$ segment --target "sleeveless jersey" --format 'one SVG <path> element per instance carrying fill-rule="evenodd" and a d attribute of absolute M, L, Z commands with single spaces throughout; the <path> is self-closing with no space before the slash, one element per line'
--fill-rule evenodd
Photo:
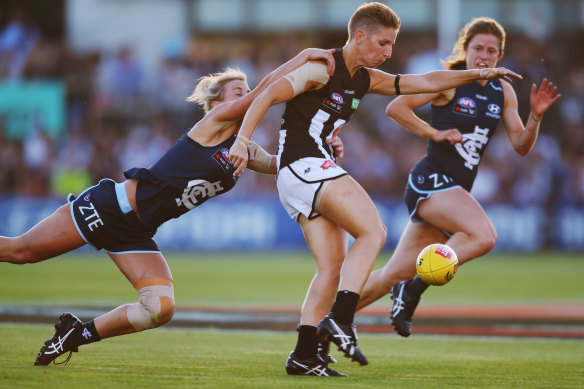
<path fill-rule="evenodd" d="M 472 187 L 481 158 L 499 123 L 504 103 L 503 87 L 498 79 L 486 83 L 484 87 L 477 82 L 472 83 L 458 87 L 454 97 L 448 104 L 441 106 L 431 105 L 431 125 L 438 130 L 457 128 L 463 136 L 463 144 L 452 145 L 447 142 L 438 143 L 430 140 L 427 146 L 427 157 L 438 166 L 443 172 L 469 191 Z"/>
<path fill-rule="evenodd" d="M 302 158 L 308 157 L 325 158 L 334 160 L 332 149 L 326 142 L 334 130 L 349 120 L 357 108 L 362 98 L 368 91 L 370 84 L 370 78 L 366 68 L 359 68 L 352 78 L 343 58 L 341 49 L 337 49 L 333 54 L 336 64 L 334 73 L 327 84 L 321 89 L 302 93 L 286 103 L 279 135 L 278 168 L 281 169 Z"/>
<path fill-rule="evenodd" d="M 163 157 L 150 168 L 133 168 L 124 172 L 125 178 L 139 178 L 136 194 L 136 200 L 138 211 L 144 224 L 148 227 L 155 228 L 172 218 L 176 218 L 205 202 L 210 198 L 229 191 L 237 183 L 237 178 L 233 176 L 234 169 L 228 158 L 229 151 L 235 140 L 235 135 L 215 146 L 209 147 L 202 146 L 191 138 L 185 133 L 167 152 Z"/>

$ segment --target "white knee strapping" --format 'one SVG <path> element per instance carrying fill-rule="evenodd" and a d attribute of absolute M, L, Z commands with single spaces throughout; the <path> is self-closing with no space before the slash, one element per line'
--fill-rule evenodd
<path fill-rule="evenodd" d="M 139 303 L 130 304 L 127 308 L 127 317 L 131 325 L 138 331 L 157 327 L 160 323 L 161 308 L 162 306 L 161 297 L 168 297 L 174 301 L 174 292 L 172 286 L 158 285 L 150 285 L 139 290 L 140 299 Z"/>

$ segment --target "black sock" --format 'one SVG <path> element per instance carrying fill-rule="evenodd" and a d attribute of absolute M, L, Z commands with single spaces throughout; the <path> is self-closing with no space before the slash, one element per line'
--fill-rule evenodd
<path fill-rule="evenodd" d="M 306 360 L 311 358 L 317 354 L 318 340 L 316 333 L 317 329 L 316 327 L 307 325 L 300 325 L 297 330 L 298 330 L 298 339 L 296 347 L 294 353 L 297 358 L 301 360 Z"/>
<path fill-rule="evenodd" d="M 331 311 L 336 321 L 342 324 L 349 324 L 353 323 L 355 313 L 360 296 L 356 293 L 346 290 L 337 292 L 336 298 Z"/>
<path fill-rule="evenodd" d="M 421 295 L 430 285 L 424 282 L 419 276 L 415 276 L 412 280 L 407 283 L 405 287 L 408 293 L 418 296 L 422 296 Z"/>
<path fill-rule="evenodd" d="M 99 341 L 101 339 L 97 332 L 95 325 L 93 320 L 82 324 L 82 329 L 76 335 L 75 344 L 79 346 L 79 345 L 83 345 Z"/>

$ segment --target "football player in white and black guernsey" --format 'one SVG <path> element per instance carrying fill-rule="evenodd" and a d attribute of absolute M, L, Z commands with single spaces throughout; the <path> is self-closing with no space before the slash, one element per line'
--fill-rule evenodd
<path fill-rule="evenodd" d="M 323 142 L 334 134 L 352 116 L 365 92 L 392 95 L 437 92 L 481 79 L 521 77 L 504 68 L 455 71 L 437 71 L 419 75 L 393 75 L 374 68 L 390 58 L 401 23 L 397 15 L 384 4 L 374 2 L 361 5 L 351 17 L 348 28 L 349 36 L 346 45 L 335 52 L 336 69 L 330 80 L 323 66 L 313 62 L 300 67 L 283 79 L 273 84 L 258 96 L 246 114 L 238 138 L 249 139 L 257 125 L 271 106 L 286 102 L 286 106 L 280 136 L 277 183 L 281 202 L 291 217 L 300 224 L 307 242 L 316 260 L 317 270 L 302 307 L 297 346 L 286 363 L 288 374 L 301 374 L 298 365 L 311 366 L 316 364 L 318 341 L 326 348 L 326 341 L 333 341 L 347 357 L 364 365 L 368 361 L 357 345 L 353 319 L 362 288 L 368 277 L 374 262 L 386 239 L 386 229 L 371 199 L 358 183 L 336 164 Z M 229 154 L 238 174 L 244 170 L 248 153 L 241 144 L 234 144 Z M 356 240 L 348 250 L 348 233 Z"/>
<path fill-rule="evenodd" d="M 543 115 L 559 97 L 556 86 L 544 79 L 538 89 L 533 83 L 530 98 L 531 112 L 524 125 L 518 113 L 516 95 L 510 83 L 502 80 L 483 80 L 437 93 L 398 97 L 387 106 L 387 113 L 407 130 L 429 138 L 427 153 L 410 172 L 405 198 L 411 217 L 389 262 L 384 267 L 373 272 L 362 292 L 359 309 L 373 302 L 391 291 L 394 302 L 390 315 L 395 330 L 404 337 L 411 334 L 412 316 L 422 294 L 428 286 L 416 275 L 415 260 L 423 248 L 432 243 L 446 243 L 455 250 L 460 265 L 489 252 L 496 243 L 496 231 L 482 207 L 470 193 L 483 154 L 497 127 L 502 127 L 516 152 L 522 156 L 527 154 L 535 143 Z M 494 67 L 504 54 L 505 32 L 502 26 L 490 17 L 475 18 L 462 29 L 452 55 L 444 62 L 448 69 L 482 69 Z M 416 116 L 412 110 L 431 102 L 431 122 L 427 123 Z"/>
<path fill-rule="evenodd" d="M 177 141 L 159 161 L 149 168 L 135 168 L 124 172 L 127 180 L 121 184 L 106 178 L 77 196 L 69 195 L 68 202 L 24 234 L 16 238 L 0 237 L 0 261 L 18 264 L 39 262 L 73 250 L 86 244 L 105 250 L 139 294 L 139 302 L 120 306 L 94 319 L 84 323 L 70 313 L 63 313 L 55 325 L 55 333 L 42 345 L 34 365 L 47 365 L 63 354 L 77 352 L 79 346 L 95 342 L 105 338 L 132 333 L 160 326 L 172 319 L 175 308 L 172 274 L 153 237 L 160 225 L 193 209 L 209 199 L 230 190 L 237 182 L 229 156 L 229 150 L 235 142 L 241 142 L 252 160 L 252 169 L 265 173 L 276 174 L 275 156 L 270 155 L 255 143 L 236 140 L 236 134 L 246 111 L 255 97 L 270 84 L 310 60 L 324 60 L 328 65 L 327 72 L 334 72 L 334 61 L 329 50 L 307 49 L 268 75 L 253 91 L 249 91 L 245 74 L 238 70 L 230 69 L 202 78 L 191 96 L 186 100 L 203 105 L 205 116 Z M 338 138 L 330 138 L 331 144 L 342 152 L 342 144 Z"/>

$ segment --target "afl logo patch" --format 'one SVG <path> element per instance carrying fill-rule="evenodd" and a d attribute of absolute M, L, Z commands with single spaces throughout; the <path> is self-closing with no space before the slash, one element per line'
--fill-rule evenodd
<path fill-rule="evenodd" d="M 501 111 L 501 109 L 499 105 L 495 104 L 490 104 L 488 105 L 488 109 L 491 113 L 495 114 L 499 114 Z"/>
<path fill-rule="evenodd" d="M 477 110 L 476 103 L 474 100 L 468 97 L 460 97 L 456 102 L 453 107 L 453 112 L 461 114 L 476 117 Z"/>
<path fill-rule="evenodd" d="M 334 111 L 338 113 L 341 113 L 343 109 L 344 104 L 344 100 L 342 95 L 337 92 L 333 93 L 323 101 L 323 105 Z"/>
<path fill-rule="evenodd" d="M 467 108 L 474 108 L 476 107 L 476 103 L 472 99 L 465 97 L 461 97 L 463 98 L 459 98 L 458 103 L 461 106 Z"/>
<path fill-rule="evenodd" d="M 335 103 L 339 104 L 343 104 L 344 101 L 342 95 L 341 95 L 337 93 L 332 93 L 331 98 Z"/>
<path fill-rule="evenodd" d="M 229 149 L 225 148 L 216 151 L 213 155 L 213 160 L 215 160 L 221 167 L 225 172 L 229 172 L 233 170 L 233 167 L 229 159 Z"/>
<path fill-rule="evenodd" d="M 220 150 L 222 151 L 221 152 L 224 158 L 228 161 L 230 161 L 229 156 L 229 150 L 225 148 L 224 148 Z"/>

